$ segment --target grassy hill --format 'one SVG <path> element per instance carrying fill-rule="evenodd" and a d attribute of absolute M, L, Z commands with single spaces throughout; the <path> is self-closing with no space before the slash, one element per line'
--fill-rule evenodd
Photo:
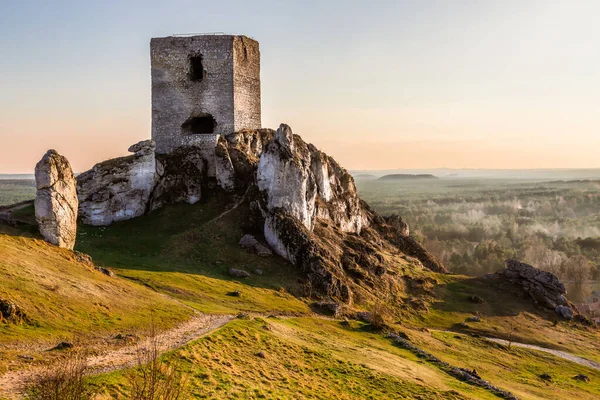
<path fill-rule="evenodd" d="M 295 269 L 277 256 L 259 257 L 239 247 L 246 205 L 231 210 L 233 200 L 217 195 L 198 204 L 170 206 L 144 217 L 105 227 L 79 226 L 76 250 L 92 255 L 96 264 L 110 268 L 118 275 L 111 278 L 78 261 L 73 253 L 41 242 L 32 226 L 0 227 L 0 298 L 11 298 L 34 322 L 30 324 L 0 324 L 0 372 L 25 366 L 22 355 L 33 356 L 36 364 L 59 356 L 45 350 L 61 340 L 76 340 L 79 346 L 100 351 L 116 333 L 134 333 L 147 328 L 151 320 L 160 321 L 163 330 L 189 317 L 193 309 L 212 314 L 251 314 L 231 321 L 217 331 L 162 356 L 166 363 L 179 366 L 186 372 L 194 398 L 327 398 L 358 399 L 371 398 L 476 399 L 497 398 L 490 392 L 453 378 L 437 366 L 396 345 L 382 333 L 364 322 L 338 320 L 313 314 Z M 484 336 L 505 338 L 510 334 L 518 341 L 557 349 L 600 362 L 599 335 L 595 330 L 564 322 L 554 323 L 550 316 L 514 294 L 499 291 L 483 280 L 416 270 L 406 282 L 405 297 L 416 301 L 386 302 L 388 330 L 403 332 L 416 346 L 455 366 L 475 370 L 486 380 L 524 399 L 599 398 L 600 372 L 540 351 L 504 346 L 484 340 Z M 128 398 L 128 369 L 98 376 L 94 382 L 106 398 Z M 248 270 L 253 276 L 245 279 L 231 277 L 227 272 L 231 267 Z M 20 210 L 20 220 L 31 221 L 32 208 Z M 582 373 L 592 379 L 590 383 L 575 381 L 572 376 Z M 479 315 L 480 322 L 463 322 L 472 315 Z M 469 301 L 471 294 L 482 298 L 482 304 Z M 539 378 L 545 373 L 552 375 L 552 383 Z M 262 275 L 251 272 L 260 268 Z"/>

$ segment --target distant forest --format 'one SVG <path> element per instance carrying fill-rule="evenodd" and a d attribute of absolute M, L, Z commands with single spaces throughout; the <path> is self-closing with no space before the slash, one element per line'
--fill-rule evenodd
<path fill-rule="evenodd" d="M 412 234 L 445 264 L 452 272 L 475 276 L 494 272 L 503 267 L 505 258 L 515 258 L 555 274 L 567 284 L 572 300 L 581 300 L 593 289 L 599 288 L 600 270 L 600 181 L 588 180 L 535 182 L 525 180 L 448 178 L 424 182 L 395 182 L 376 180 L 356 180 L 361 197 L 383 215 L 398 213 L 409 223 Z"/>

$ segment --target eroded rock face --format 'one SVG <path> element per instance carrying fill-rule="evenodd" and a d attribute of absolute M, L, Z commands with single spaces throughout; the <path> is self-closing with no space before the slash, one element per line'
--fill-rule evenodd
<path fill-rule="evenodd" d="M 494 277 L 506 280 L 515 285 L 521 287 L 534 302 L 550 310 L 554 311 L 561 316 L 568 319 L 572 319 L 576 309 L 565 297 L 567 292 L 565 287 L 555 275 L 549 272 L 538 269 L 528 264 L 515 260 L 510 259 L 505 262 L 506 268 L 496 273 Z"/>
<path fill-rule="evenodd" d="M 201 152 L 194 147 L 181 148 L 168 155 L 157 155 L 157 182 L 152 193 L 149 206 L 149 211 L 155 210 L 162 207 L 166 204 L 181 203 L 196 204 L 201 198 L 203 181 L 206 174 L 207 164 L 202 156 Z"/>
<path fill-rule="evenodd" d="M 360 233 L 361 229 L 368 223 L 360 203 L 352 177 L 331 158 L 311 145 L 303 142 L 301 138 L 293 134 L 289 126 L 282 124 L 271 141 L 265 147 L 257 166 L 256 179 L 259 190 L 266 194 L 266 211 L 272 214 L 276 209 L 299 220 L 309 232 L 313 230 L 316 218 L 328 220 L 344 232 Z M 273 215 L 268 215 L 265 227 L 265 234 L 270 246 L 283 256 L 290 252 L 283 249 L 282 238 L 277 236 L 273 228 Z"/>
<path fill-rule="evenodd" d="M 60 247 L 72 249 L 75 243 L 77 226 L 78 200 L 76 190 L 76 180 L 68 160 L 53 150 L 49 150 L 37 164 L 35 170 L 36 187 L 37 191 L 34 204 L 36 219 L 38 223 L 40 232 L 46 241 Z"/>
<path fill-rule="evenodd" d="M 143 215 L 147 210 L 150 197 L 157 180 L 156 161 L 154 151 L 155 145 L 150 139 L 133 145 L 128 149 L 135 154 L 129 156 L 108 160 L 95 165 L 92 169 L 78 176 L 77 181 L 77 191 L 80 205 L 79 210 L 79 215 L 84 223 L 92 225 L 108 225 L 114 222 L 130 219 Z"/>

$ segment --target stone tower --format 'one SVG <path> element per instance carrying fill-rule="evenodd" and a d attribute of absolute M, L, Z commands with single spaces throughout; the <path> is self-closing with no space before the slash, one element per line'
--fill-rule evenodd
<path fill-rule="evenodd" d="M 246 128 L 257 129 L 261 127 L 260 81 L 260 55 L 258 42 L 245 36 L 223 35 L 200 35 L 196 36 L 176 36 L 151 39 L 152 101 L 152 138 L 156 143 L 156 152 L 162 154 L 169 153 L 178 147 L 194 145 L 213 150 L 219 134 L 226 134 Z"/>

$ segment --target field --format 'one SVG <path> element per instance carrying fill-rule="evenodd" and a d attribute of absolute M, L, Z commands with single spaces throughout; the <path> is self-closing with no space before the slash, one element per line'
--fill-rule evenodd
<path fill-rule="evenodd" d="M 568 283 L 571 297 L 576 300 L 582 299 L 598 286 L 600 257 L 600 180 L 571 180 L 487 178 L 478 177 L 472 178 L 448 177 L 432 180 L 418 180 L 385 181 L 374 178 L 357 179 L 359 194 L 376 210 L 385 215 L 396 213 L 404 217 L 411 229 L 411 233 L 446 265 L 453 272 L 475 276 L 493 272 L 503 267 L 504 259 L 515 258 L 552 272 Z"/>
<path fill-rule="evenodd" d="M 31 179 L 1 179 L 2 177 L 0 174 L 0 206 L 8 205 L 35 198 L 35 181 Z"/>

